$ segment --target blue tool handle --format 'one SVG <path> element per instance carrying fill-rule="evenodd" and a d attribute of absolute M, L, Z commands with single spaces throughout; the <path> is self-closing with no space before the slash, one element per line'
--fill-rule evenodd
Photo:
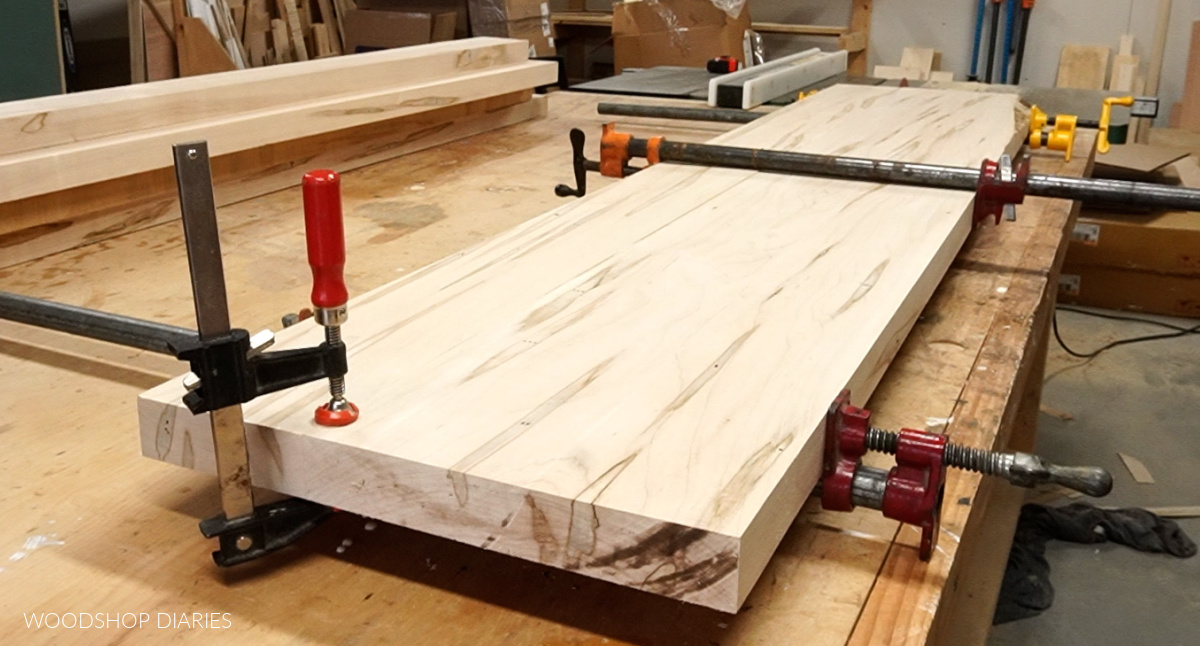
<path fill-rule="evenodd" d="M 1009 83 L 1008 75 L 1009 63 L 1012 52 L 1013 37 L 1016 12 L 1018 3 L 1017 0 L 1007 0 L 1006 27 L 1005 25 L 1004 44 L 1001 57 L 1001 70 L 1000 77 L 1002 83 Z"/>
<path fill-rule="evenodd" d="M 986 9 L 986 0 L 978 0 L 977 13 L 974 32 L 974 36 L 970 75 L 970 80 L 977 80 L 978 76 L 978 65 L 981 47 L 981 43 Z"/>

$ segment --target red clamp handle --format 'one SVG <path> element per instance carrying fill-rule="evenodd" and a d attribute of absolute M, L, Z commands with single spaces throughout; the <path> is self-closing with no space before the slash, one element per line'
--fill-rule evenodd
<path fill-rule="evenodd" d="M 998 225 L 1007 205 L 1014 205 L 1023 203 L 1028 183 L 1029 169 L 1029 159 L 1023 159 L 1014 166 L 1005 156 L 1001 161 L 983 160 L 977 185 L 977 192 L 974 204 L 973 223 L 978 225 L 991 216 Z"/>
<path fill-rule="evenodd" d="M 302 183 L 308 258 L 313 274 L 312 302 L 316 307 L 329 309 L 344 306 L 348 301 L 348 292 L 344 281 L 345 247 L 339 173 L 331 170 L 315 170 L 305 174 Z"/>

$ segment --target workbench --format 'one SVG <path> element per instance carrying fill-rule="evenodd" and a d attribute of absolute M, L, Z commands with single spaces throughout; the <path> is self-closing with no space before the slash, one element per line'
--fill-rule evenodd
<path fill-rule="evenodd" d="M 0 467 L 7 485 L 0 496 L 0 541 L 10 558 L 0 560 L 0 631 L 25 643 L 229 639 L 267 643 L 593 644 L 980 643 L 986 637 L 1023 490 L 961 471 L 948 472 L 941 540 L 931 563 L 917 559 L 917 531 L 864 508 L 848 514 L 824 512 L 815 498 L 802 510 L 740 614 L 729 616 L 341 512 L 289 550 L 235 569 L 217 569 L 195 524 L 220 508 L 215 479 L 139 457 L 136 395 L 186 368 L 170 358 L 0 321 Z M 1076 210 L 1071 202 L 1028 197 L 1015 223 L 981 227 L 972 234 L 868 403 L 878 426 L 943 429 L 959 444 L 1031 450 L 1058 272 Z M 343 179 L 350 292 L 358 295 L 560 205 L 552 186 L 570 179 L 569 127 L 599 132 L 595 103 L 613 98 L 562 91 L 549 95 L 549 116 L 346 173 Z M 179 223 L 167 223 L 1 270 L 0 289 L 187 327 L 194 325 L 186 257 Z M 253 330 L 278 326 L 279 316 L 306 306 L 310 287 L 298 187 L 236 204 L 219 212 L 233 324 Z M 628 119 L 622 125 L 634 134 L 703 142 L 729 125 Z M 33 613 L 134 614 L 144 621 L 95 629 L 25 627 Z M 1090 170 L 1094 136 L 1082 130 L 1071 163 L 1048 151 L 1034 151 L 1033 171 L 1079 176 Z"/>

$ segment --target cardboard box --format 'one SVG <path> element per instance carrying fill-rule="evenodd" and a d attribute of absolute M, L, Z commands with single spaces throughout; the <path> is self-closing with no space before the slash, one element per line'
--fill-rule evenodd
<path fill-rule="evenodd" d="M 1068 264 L 1063 267 L 1059 280 L 1058 301 L 1064 304 L 1074 304 L 1118 310 L 1124 310 L 1193 318 L 1200 318 L 1200 276 L 1179 276 L 1093 266 Z"/>
<path fill-rule="evenodd" d="M 555 54 L 554 40 L 548 0 L 468 0 L 472 35 L 526 39 L 530 44 L 531 56 L 551 56 Z"/>
<path fill-rule="evenodd" d="M 457 17 L 456 12 L 422 13 L 359 9 L 347 11 L 343 19 L 346 41 L 346 51 L 353 53 L 435 42 L 453 39 Z"/>
<path fill-rule="evenodd" d="M 617 73 L 628 68 L 640 68 L 666 65 L 673 66 L 704 67 L 709 59 L 724 55 L 742 58 L 744 32 L 751 27 L 748 6 L 744 7 L 740 15 L 734 19 L 707 0 L 658 0 L 654 2 L 636 0 L 613 4 L 613 29 L 614 65 Z"/>
<path fill-rule="evenodd" d="M 356 0 L 355 5 L 360 9 L 395 11 L 411 13 L 422 13 L 437 14 L 449 11 L 456 11 L 456 22 L 454 38 L 459 39 L 470 37 L 468 0 Z"/>
<path fill-rule="evenodd" d="M 1200 212 L 1163 212 L 1151 216 L 1085 211 L 1079 216 L 1069 244 L 1065 262 L 1069 264 L 1095 266 L 1186 276 L 1200 277 Z"/>

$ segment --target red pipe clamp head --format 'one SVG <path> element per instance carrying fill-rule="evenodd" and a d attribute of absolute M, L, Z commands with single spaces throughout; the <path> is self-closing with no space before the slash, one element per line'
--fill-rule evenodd
<path fill-rule="evenodd" d="M 886 517 L 919 526 L 922 532 L 919 554 L 922 560 L 929 560 L 936 545 L 944 486 L 946 436 L 908 429 L 893 434 L 870 428 L 870 411 L 851 405 L 849 390 L 843 390 L 832 404 L 827 414 L 822 485 L 822 503 L 824 510 L 851 511 L 858 504 L 881 510 Z M 861 458 L 869 449 L 895 454 L 897 465 L 888 472 L 862 465 Z"/>
<path fill-rule="evenodd" d="M 998 225 L 1003 214 L 1010 220 L 1015 220 L 1015 205 L 1023 203 L 1028 183 L 1029 169 L 1029 159 L 1022 159 L 1014 166 L 1010 155 L 1002 155 L 999 161 L 983 160 L 977 185 L 977 192 L 974 204 L 973 223 L 978 225 L 991 216 Z"/>

